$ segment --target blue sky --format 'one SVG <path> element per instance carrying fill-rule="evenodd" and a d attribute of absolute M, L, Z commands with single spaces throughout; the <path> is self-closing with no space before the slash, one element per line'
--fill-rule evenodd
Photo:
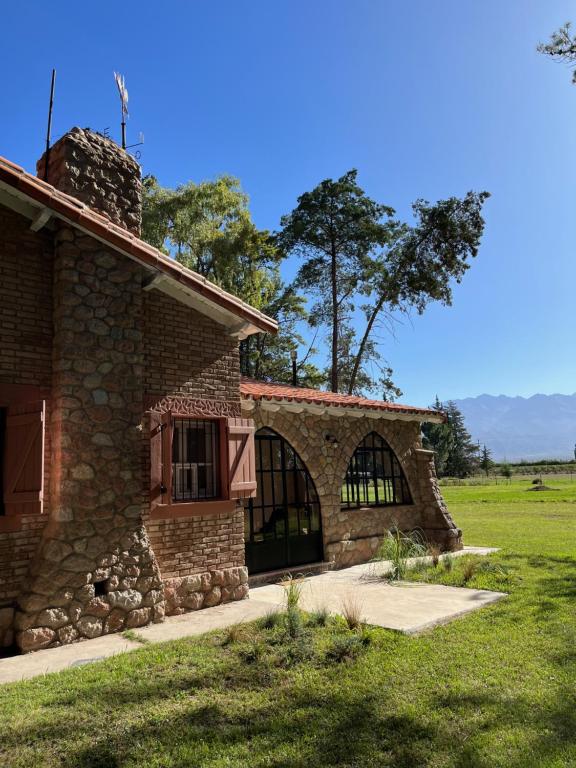
<path fill-rule="evenodd" d="M 480 254 L 454 294 L 453 307 L 435 306 L 397 328 L 396 336 L 383 338 L 383 350 L 408 401 L 425 405 L 437 394 L 443 399 L 488 393 L 509 395 L 576 391 L 576 255 L 576 87 L 570 84 L 570 70 L 536 53 L 536 45 L 564 22 L 576 18 L 576 3 L 565 0 L 434 0 L 273 0 L 226 0 L 151 3 L 126 1 L 122 3 L 85 4 L 74 2 L 11 4 L 2 9 L 0 153 L 32 171 L 43 147 L 51 67 L 58 68 L 53 138 L 77 124 L 119 135 L 118 102 L 111 71 L 124 73 L 130 95 L 129 138 L 134 142 L 143 131 L 142 166 L 167 186 L 228 172 L 238 176 L 249 196 L 257 225 L 275 230 L 281 215 L 293 209 L 297 196 L 323 179 L 358 167 L 360 182 L 371 196 L 409 217 L 411 201 L 421 196 L 431 200 L 485 188 L 493 194 L 486 207 L 486 231 Z"/>

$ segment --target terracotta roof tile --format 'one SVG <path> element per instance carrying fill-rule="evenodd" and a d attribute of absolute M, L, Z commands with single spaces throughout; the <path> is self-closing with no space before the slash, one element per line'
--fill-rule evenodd
<path fill-rule="evenodd" d="M 241 378 L 241 394 L 244 399 L 258 400 L 279 400 L 290 402 L 311 404 L 345 408 L 356 408 L 406 414 L 417 416 L 442 416 L 438 411 L 431 409 L 358 397 L 353 395 L 339 394 L 307 388 L 295 387 L 283 384 L 266 383 L 247 378 Z"/>

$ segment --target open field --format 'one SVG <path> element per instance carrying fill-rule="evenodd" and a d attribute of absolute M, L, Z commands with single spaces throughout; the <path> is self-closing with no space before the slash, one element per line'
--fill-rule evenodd
<path fill-rule="evenodd" d="M 304 628 L 298 638 L 291 639 L 283 625 L 267 629 L 261 623 L 237 632 L 153 646 L 100 663 L 0 688 L 0 765 L 10 767 L 74 766 L 112 768 L 119 766 L 230 768 L 308 768 L 373 766 L 514 768 L 576 766 L 576 483 L 554 482 L 559 491 L 525 492 L 529 484 L 447 487 L 443 492 L 468 544 L 503 547 L 489 568 L 474 570 L 468 585 L 510 592 L 508 599 L 421 636 L 408 637 L 384 630 L 349 631 L 342 620 Z M 467 558 L 447 572 L 440 569 L 425 578 L 455 584 Z"/>

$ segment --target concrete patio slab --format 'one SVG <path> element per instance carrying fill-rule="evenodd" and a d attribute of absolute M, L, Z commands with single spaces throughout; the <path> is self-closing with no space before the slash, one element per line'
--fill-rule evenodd
<path fill-rule="evenodd" d="M 360 605 L 363 619 L 370 624 L 410 634 L 414 634 L 451 620 L 501 599 L 506 594 L 481 590 L 412 583 L 388 584 L 381 576 L 390 568 L 390 563 L 369 563 L 306 578 L 304 569 L 301 605 L 306 611 L 324 607 L 334 614 L 340 614 L 344 601 L 353 600 Z M 240 623 L 252 621 L 284 606 L 284 590 L 280 584 L 251 588 L 249 599 L 168 618 L 162 623 L 135 630 L 144 640 L 154 643 L 194 636 Z M 27 655 L 0 659 L 0 683 L 13 682 L 96 661 L 141 647 L 141 643 L 127 639 L 120 634 L 113 634 L 57 648 L 38 651 Z M 486 555 L 498 550 L 492 548 L 478 548 L 466 547 L 460 554 Z"/>

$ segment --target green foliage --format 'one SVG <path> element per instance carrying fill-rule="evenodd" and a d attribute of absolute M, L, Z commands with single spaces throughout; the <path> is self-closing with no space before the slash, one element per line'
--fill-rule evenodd
<path fill-rule="evenodd" d="M 357 170 L 352 170 L 336 180 L 326 179 L 311 191 L 299 196 L 295 210 L 281 219 L 282 229 L 275 242 L 286 252 L 303 258 L 297 283 L 317 299 L 310 316 L 311 324 L 328 329 L 331 349 L 328 371 L 331 390 L 353 393 L 367 389 L 381 388 L 386 398 L 399 394 L 391 381 L 391 370 L 381 358 L 374 341 L 374 333 L 384 325 L 392 323 L 393 312 L 423 311 L 430 301 L 452 302 L 451 280 L 459 282 L 468 267 L 467 258 L 476 256 L 484 225 L 480 210 L 489 194 L 469 192 L 463 199 L 451 198 L 432 204 L 418 199 L 413 206 L 415 225 L 405 224 L 394 218 L 394 209 L 370 199 L 357 183 Z M 350 325 L 351 313 L 358 304 L 364 313 L 366 325 L 358 339 Z M 369 365 L 378 369 L 378 375 L 374 375 Z"/>
<path fill-rule="evenodd" d="M 297 331 L 298 324 L 306 320 L 305 300 L 293 287 L 285 284 L 280 277 L 280 266 L 283 256 L 267 231 L 258 230 L 252 220 L 248 205 L 248 196 L 242 191 L 238 180 L 228 175 L 196 184 L 190 181 L 174 190 L 162 187 L 152 175 L 144 179 L 142 236 L 145 240 L 279 322 L 278 335 L 260 333 L 242 341 L 240 347 L 243 374 L 254 378 L 289 383 L 291 379 L 290 350 L 306 347 L 305 341 Z M 322 383 L 323 375 L 305 358 L 299 365 L 299 377 L 302 384 L 316 386 Z M 306 358 L 314 353 L 314 348 L 308 348 Z"/>
<path fill-rule="evenodd" d="M 492 454 L 485 444 L 480 452 L 480 456 L 478 464 L 479 468 L 485 473 L 486 477 L 488 477 L 490 471 L 494 465 L 492 458 Z"/>
<path fill-rule="evenodd" d="M 385 574 L 385 578 L 394 581 L 403 579 L 407 570 L 409 558 L 422 557 L 426 554 L 427 548 L 422 535 L 416 531 L 409 533 L 405 533 L 396 527 L 388 532 L 384 537 L 375 556 L 375 561 L 390 561 L 392 565 L 391 570 Z"/>
<path fill-rule="evenodd" d="M 393 767 L 564 768 L 576 765 L 575 711 L 576 639 L 574 588 L 576 581 L 576 482 L 558 481 L 561 492 L 526 493 L 527 479 L 515 480 L 510 484 L 447 487 L 446 501 L 468 544 L 501 547 L 501 551 L 482 560 L 491 570 L 477 570 L 468 586 L 508 592 L 508 598 L 416 637 L 377 628 L 352 662 L 335 663 L 325 657 L 337 636 L 355 635 L 334 622 L 311 631 L 308 640 L 317 655 L 293 666 L 274 663 L 292 639 L 262 631 L 264 648 L 258 662 L 245 664 L 238 652 L 241 646 L 222 647 L 213 634 L 144 646 L 136 651 L 29 680 L 0 686 L 0 763 L 11 768 L 80 768 L 209 766 L 213 768 L 284 766 L 315 768 L 365 766 Z M 430 583 L 462 584 L 458 573 L 462 557 L 454 557 L 454 573 L 429 568 Z"/>
<path fill-rule="evenodd" d="M 366 645 L 362 636 L 355 633 L 353 634 L 336 635 L 326 652 L 326 657 L 327 661 L 340 663 L 356 659 L 364 649 Z"/>
<path fill-rule="evenodd" d="M 326 607 L 322 606 L 313 611 L 310 612 L 307 617 L 307 622 L 308 626 L 315 627 L 324 627 L 329 623 L 330 619 L 330 613 Z"/>
<path fill-rule="evenodd" d="M 122 632 L 122 635 L 125 639 L 142 644 L 143 645 L 150 643 L 150 640 L 141 634 L 132 629 L 127 629 Z"/>
<path fill-rule="evenodd" d="M 442 424 L 426 423 L 422 425 L 423 443 L 424 447 L 435 452 L 435 466 L 438 477 L 454 477 L 463 478 L 473 474 L 479 465 L 479 450 L 478 445 L 474 444 L 464 422 L 464 417 L 453 401 L 442 404 L 437 397 L 432 409 L 443 412 L 447 418 Z"/>
<path fill-rule="evenodd" d="M 276 628 L 282 625 L 283 621 L 283 612 L 276 610 L 271 610 L 260 620 L 260 624 L 263 629 L 271 630 Z"/>
<path fill-rule="evenodd" d="M 571 35 L 571 24 L 568 22 L 558 30 L 552 34 L 549 42 L 538 45 L 537 49 L 539 52 L 549 56 L 555 60 L 566 63 L 573 68 L 576 63 L 576 36 Z M 576 71 L 572 72 L 572 82 L 576 84 Z"/>

